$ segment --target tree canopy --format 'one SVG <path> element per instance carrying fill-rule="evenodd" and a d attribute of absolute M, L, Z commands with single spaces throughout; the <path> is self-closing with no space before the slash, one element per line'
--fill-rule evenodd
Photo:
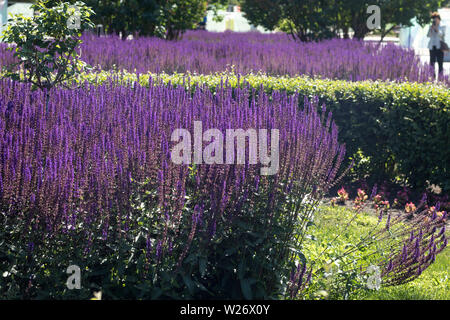
<path fill-rule="evenodd" d="M 37 1 L 32 8 L 39 13 L 30 18 L 18 15 L 13 18 L 2 35 L 2 40 L 11 45 L 8 50 L 13 51 L 18 62 L 5 67 L 5 76 L 21 82 L 31 83 L 34 89 L 46 90 L 46 104 L 48 105 L 49 94 L 48 90 L 70 79 L 88 66 L 79 58 L 79 54 L 76 49 L 81 42 L 80 38 L 83 31 L 93 28 L 94 25 L 90 19 L 93 14 L 93 10 L 82 2 L 74 2 L 78 8 L 78 12 L 67 2 L 61 2 L 51 8 L 46 7 L 45 2 Z M 78 22 L 69 20 L 76 14 Z"/>
<path fill-rule="evenodd" d="M 381 10 L 381 19 L 380 32 L 383 37 L 397 25 L 410 25 L 414 16 L 422 26 L 430 21 L 430 13 L 438 9 L 445 1 L 439 0 L 430 0 L 424 1 L 412 0 L 287 0 L 242 0 L 242 9 L 251 23 L 256 25 L 260 25 L 270 30 L 278 28 L 291 34 L 294 38 L 304 41 L 342 36 L 347 37 L 351 28 L 354 32 L 354 38 L 363 39 L 371 31 L 367 26 L 367 20 L 371 14 L 366 11 L 370 5 L 378 5 Z"/>
<path fill-rule="evenodd" d="M 122 34 L 124 37 L 129 34 L 150 35 L 156 35 L 170 40 L 177 39 L 185 30 L 195 28 L 205 15 L 207 6 L 207 1 L 201 0 L 85 0 L 84 2 L 95 11 L 96 15 L 92 18 L 95 24 L 102 24 L 106 32 L 111 33 Z M 47 7 L 52 7 L 61 2 L 61 0 L 48 0 L 46 3 Z M 75 3 L 75 0 L 69 2 Z"/>

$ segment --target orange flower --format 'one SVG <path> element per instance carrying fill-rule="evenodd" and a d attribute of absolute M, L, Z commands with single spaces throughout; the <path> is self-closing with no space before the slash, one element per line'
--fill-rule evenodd
<path fill-rule="evenodd" d="M 416 211 L 416 205 L 415 207 L 414 203 L 410 202 L 411 203 L 407 203 L 405 206 L 405 209 L 406 213 L 410 213 Z"/>
<path fill-rule="evenodd" d="M 338 192 L 337 191 L 340 200 L 344 202 L 349 199 L 349 195 L 348 194 L 344 188 L 343 186 Z"/>

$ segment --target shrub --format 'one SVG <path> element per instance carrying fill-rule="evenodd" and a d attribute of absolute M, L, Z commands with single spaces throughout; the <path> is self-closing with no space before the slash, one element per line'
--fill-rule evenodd
<path fill-rule="evenodd" d="M 255 100 L 250 97 L 250 90 L 230 87 L 217 88 L 217 95 L 212 95 L 208 89 L 197 88 L 193 96 L 182 88 L 160 85 L 130 88 L 109 83 L 97 87 L 88 85 L 80 89 L 51 90 L 48 114 L 43 105 L 44 93 L 31 91 L 30 86 L 2 80 L 0 84 L 0 147 L 2 160 L 0 170 L 1 220 L 0 267 L 6 272 L 0 283 L 0 296 L 7 298 L 88 298 L 92 291 L 102 290 L 103 298 L 276 298 L 282 295 L 295 296 L 304 286 L 311 269 L 306 267 L 301 251 L 301 241 L 321 195 L 334 181 L 345 151 L 337 140 L 337 128 L 322 108 L 322 118 L 318 115 L 316 102 L 305 101 L 304 110 L 298 110 L 298 97 L 275 91 L 270 95 L 262 94 Z M 252 128 L 279 129 L 279 172 L 273 176 L 260 175 L 261 165 L 176 165 L 170 159 L 170 134 L 177 128 L 192 129 L 194 119 L 202 121 L 205 129 Z M 66 268 L 74 264 L 81 267 L 84 287 L 80 292 L 68 290 L 65 286 Z"/>
<path fill-rule="evenodd" d="M 6 76 L 18 81 L 30 82 L 36 88 L 47 90 L 72 78 L 84 68 L 85 64 L 78 59 L 77 47 L 81 42 L 80 38 L 84 30 L 92 28 L 93 24 L 89 18 L 94 12 L 82 2 L 75 3 L 79 10 L 79 28 L 69 28 L 67 24 L 73 12 L 69 2 L 63 2 L 52 8 L 47 8 L 44 1 L 37 1 L 31 8 L 37 12 L 32 18 L 17 15 L 10 21 L 2 36 L 2 40 L 9 44 L 8 50 L 14 51 L 16 62 L 5 66 L 8 71 Z M 23 75 L 18 71 L 23 71 Z"/>
<path fill-rule="evenodd" d="M 0 83 L 0 155 L 2 160 L 0 170 L 0 238 L 1 296 L 7 298 L 89 298 L 93 291 L 101 290 L 103 298 L 176 298 L 180 299 L 197 298 L 292 298 L 307 297 L 308 283 L 323 272 L 324 265 L 321 255 L 308 259 L 302 245 L 308 234 L 320 198 L 334 182 L 344 155 L 344 148 L 337 140 L 338 129 L 323 106 L 319 108 L 317 100 L 305 101 L 303 110 L 299 110 L 299 96 L 276 91 L 266 95 L 263 86 L 257 96 L 250 86 L 232 88 L 228 85 L 215 88 L 215 95 L 206 87 L 193 87 L 193 94 L 180 86 L 151 84 L 148 89 L 138 85 L 124 86 L 110 81 L 99 86 L 89 85 L 70 90 L 56 89 L 51 92 L 50 112 L 45 112 L 43 92 L 31 92 L 31 86 L 4 80 Z M 345 252 L 344 256 L 360 250 L 382 252 L 381 259 L 372 260 L 385 284 L 396 285 L 411 281 L 430 265 L 447 244 L 444 227 L 447 215 L 435 206 L 432 212 L 418 210 L 407 216 L 380 211 L 377 226 Z M 217 128 L 223 132 L 230 127 L 280 129 L 279 173 L 271 177 L 260 175 L 261 165 L 177 165 L 170 160 L 170 138 L 175 128 L 192 129 L 194 120 L 201 120 L 207 128 Z M 81 266 L 84 288 L 80 291 L 67 290 L 65 269 L 72 264 Z M 367 276 L 367 265 L 356 266 L 350 276 L 358 278 Z M 360 191 L 361 205 L 365 205 L 368 196 Z M 330 241 L 322 251 L 329 254 Z"/>

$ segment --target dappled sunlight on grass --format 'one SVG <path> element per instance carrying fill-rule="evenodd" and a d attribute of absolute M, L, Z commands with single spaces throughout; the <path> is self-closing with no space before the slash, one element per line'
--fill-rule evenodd
<path fill-rule="evenodd" d="M 333 206 L 323 205 L 320 209 L 311 228 L 312 235 L 305 245 L 305 252 L 307 259 L 316 260 L 324 249 L 332 243 L 325 255 L 320 258 L 325 265 L 351 248 L 375 226 L 378 220 L 375 215 L 367 212 L 362 212 L 355 215 L 355 211 L 342 206 Z M 450 251 L 448 248 L 437 256 L 435 262 L 416 279 L 403 285 L 391 287 L 381 287 L 380 291 L 374 291 L 363 288 L 348 291 L 331 292 L 328 280 L 322 281 L 312 287 L 312 291 L 326 290 L 328 299 L 353 299 L 358 300 L 362 299 L 377 300 L 445 300 L 450 299 L 450 277 L 449 273 L 450 257 Z M 362 248 L 339 260 L 337 267 L 341 270 L 358 269 L 361 265 L 366 266 L 377 261 L 379 257 L 383 255 L 383 251 L 375 247 L 379 245 L 382 249 L 382 244 L 375 244 L 367 248 Z M 368 252 L 375 252 L 374 256 L 368 256 Z M 313 292 L 312 297 L 318 297 Z"/>

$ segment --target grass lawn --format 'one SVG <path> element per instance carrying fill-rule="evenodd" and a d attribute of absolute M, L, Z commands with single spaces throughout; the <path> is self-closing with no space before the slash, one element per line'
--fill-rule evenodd
<path fill-rule="evenodd" d="M 306 243 L 307 259 L 314 259 L 335 236 L 339 234 L 339 238 L 334 242 L 330 251 L 330 255 L 323 259 L 329 259 L 350 247 L 352 243 L 356 243 L 358 239 L 366 234 L 366 231 L 377 222 L 377 218 L 373 214 L 365 213 L 360 213 L 347 229 L 346 227 L 347 223 L 354 215 L 353 211 L 341 206 L 332 207 L 327 205 L 323 205 L 316 217 L 314 225 L 311 229 L 312 233 L 312 239 Z M 436 257 L 436 262 L 423 272 L 423 274 L 412 282 L 399 286 L 382 288 L 378 291 L 368 291 L 349 296 L 348 299 L 416 300 L 445 300 L 450 299 L 450 249 L 446 248 L 443 252 Z M 347 259 L 351 260 L 361 259 L 360 253 L 356 253 Z M 321 239 L 319 243 L 316 239 Z"/>
<path fill-rule="evenodd" d="M 383 288 L 376 292 L 371 293 L 364 297 L 364 299 L 377 300 L 450 300 L 450 249 L 446 248 L 442 253 L 437 256 L 435 263 L 431 266 L 417 279 L 407 284 L 396 287 L 387 288 Z"/>

